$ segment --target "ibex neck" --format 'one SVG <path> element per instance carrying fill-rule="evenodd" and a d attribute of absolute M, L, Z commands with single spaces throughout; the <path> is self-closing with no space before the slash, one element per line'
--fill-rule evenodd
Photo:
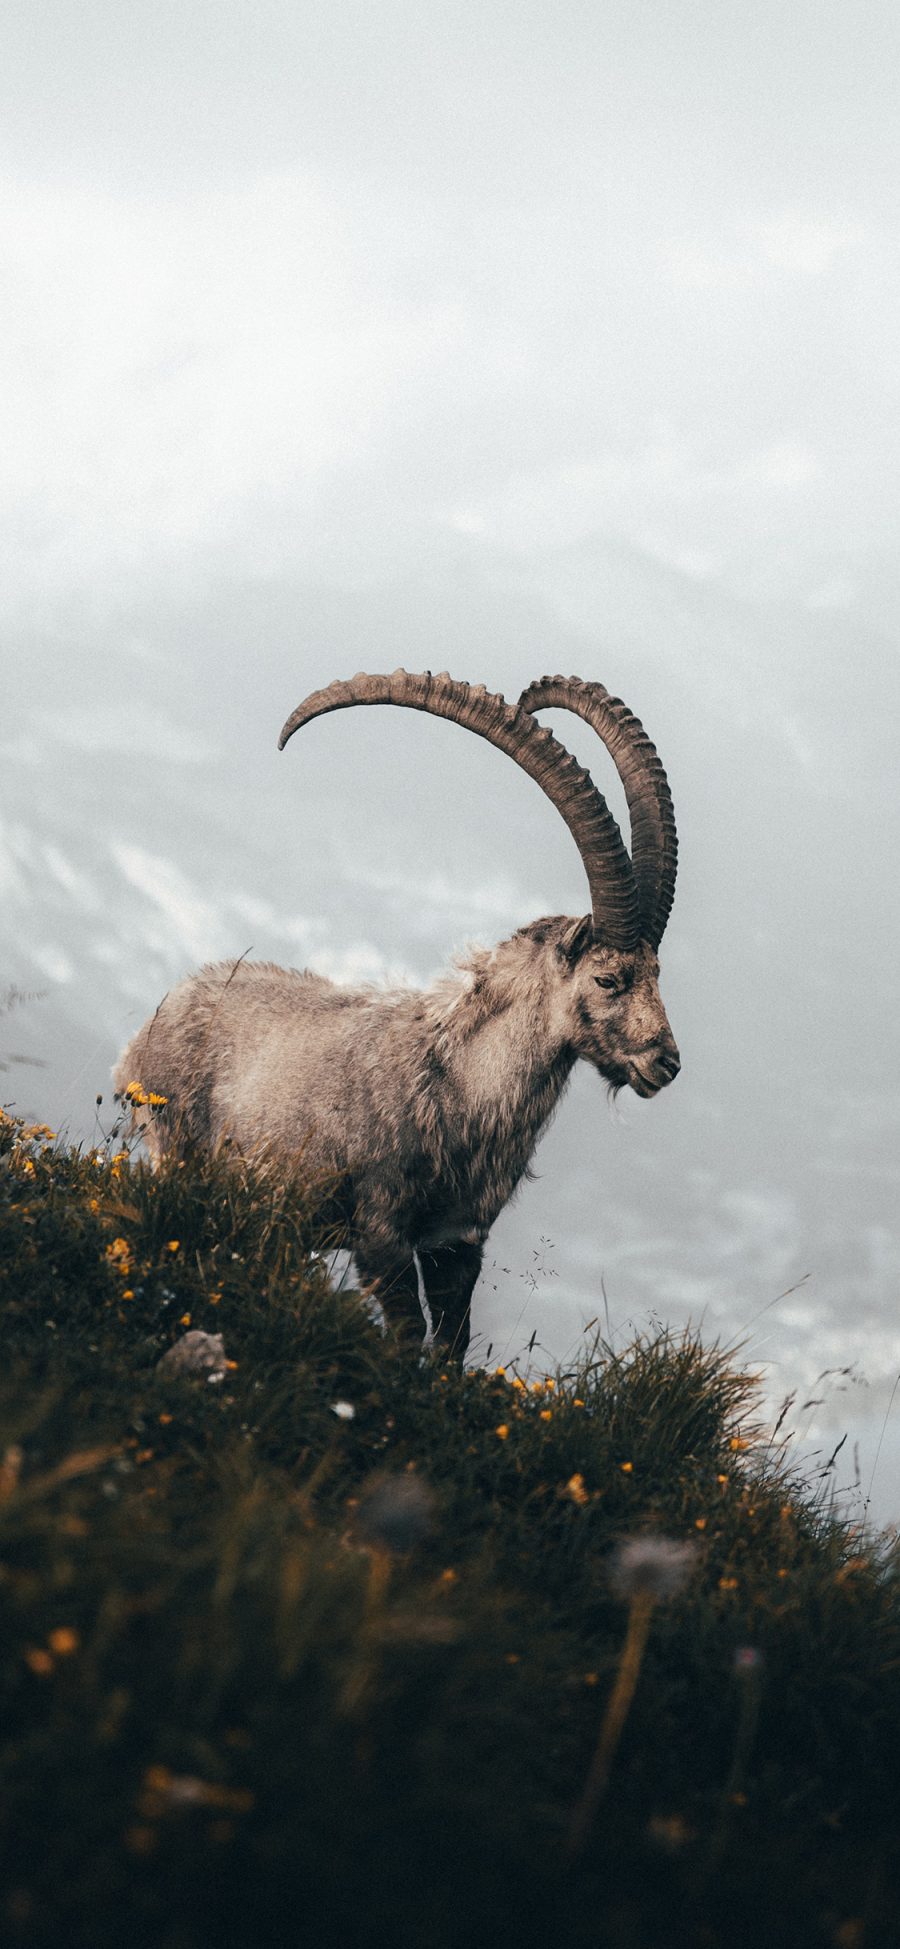
<path fill-rule="evenodd" d="M 439 1052 L 472 1117 L 492 1125 L 498 1117 L 505 1127 L 519 1126 L 524 1144 L 533 1144 L 571 1073 L 575 1058 L 555 1018 L 543 958 L 517 936 L 491 952 L 472 957 L 469 982 L 444 1015 L 438 1040 Z"/>

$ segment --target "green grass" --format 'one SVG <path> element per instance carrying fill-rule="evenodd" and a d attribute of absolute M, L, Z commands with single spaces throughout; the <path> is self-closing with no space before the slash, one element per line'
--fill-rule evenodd
<path fill-rule="evenodd" d="M 4 1337 L 0 1398 L 0 1604 L 4 1637 L 0 1937 L 22 1947 L 308 1943 L 462 1949 L 507 1942 L 652 1949 L 786 1943 L 856 1949 L 898 1941 L 900 1613 L 893 1557 L 784 1472 L 753 1427 L 756 1381 L 690 1335 L 641 1338 L 619 1353 L 599 1344 L 579 1367 L 536 1392 L 500 1374 L 459 1374 L 380 1334 L 353 1295 L 331 1292 L 308 1198 L 202 1162 L 152 1175 L 140 1164 L 64 1151 L 6 1117 L 0 1126 L 0 1284 Z M 631 1708 L 589 1839 L 575 1860 L 566 1843 L 619 1666 L 629 1613 L 607 1574 L 617 1543 L 648 1532 L 695 1543 L 697 1564 L 684 1592 L 656 1606 Z M 232 1366 L 220 1383 L 160 1376 L 155 1364 L 188 1324 L 222 1333 Z"/>

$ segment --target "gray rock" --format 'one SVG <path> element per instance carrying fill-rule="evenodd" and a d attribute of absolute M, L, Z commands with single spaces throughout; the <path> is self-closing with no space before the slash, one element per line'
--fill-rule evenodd
<path fill-rule="evenodd" d="M 204 1377 L 210 1383 L 222 1382 L 227 1370 L 227 1364 L 222 1333 L 209 1333 L 200 1329 L 193 1329 L 186 1332 L 157 1362 L 156 1372 L 164 1376 L 192 1374 Z"/>

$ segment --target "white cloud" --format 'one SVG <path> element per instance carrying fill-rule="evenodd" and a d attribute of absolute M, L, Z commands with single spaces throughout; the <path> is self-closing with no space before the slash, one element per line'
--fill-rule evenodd
<path fill-rule="evenodd" d="M 290 943 L 296 962 L 346 986 L 369 982 L 408 985 L 416 979 L 408 966 L 395 958 L 389 959 L 375 946 L 363 938 L 337 946 L 321 939 L 328 923 L 296 916 L 280 920 L 268 902 L 239 895 L 227 895 L 220 907 L 204 897 L 174 863 L 134 845 L 116 841 L 110 850 L 123 876 L 151 908 L 142 928 L 143 941 L 156 952 L 162 966 L 176 959 L 193 966 L 235 955 L 234 929 L 227 919 L 229 913 L 269 934 L 266 948 L 270 953 L 279 939 Z M 92 952 L 101 959 L 105 951 L 98 943 Z"/>
<path fill-rule="evenodd" d="M 90 707 L 73 706 L 66 710 L 41 713 L 37 720 L 38 728 L 56 743 L 88 753 L 123 752 L 136 757 L 163 758 L 182 763 L 200 763 L 215 756 L 215 747 L 206 735 L 195 728 L 187 729 L 172 722 L 163 710 L 147 704 L 105 704 L 98 701 Z"/>
<path fill-rule="evenodd" d="M 808 446 L 798 440 L 783 439 L 758 449 L 737 464 L 731 475 L 731 484 L 790 491 L 804 487 L 815 478 L 819 470 L 817 458 Z M 720 485 L 725 486 L 728 479 L 727 471 L 720 478 Z"/>
<path fill-rule="evenodd" d="M 857 593 L 857 585 L 851 577 L 844 575 L 836 575 L 818 584 L 807 596 L 806 605 L 809 609 L 826 613 L 843 611 L 851 608 Z"/>
<path fill-rule="evenodd" d="M 386 983 L 391 986 L 414 986 L 414 977 L 405 964 L 388 961 L 378 948 L 366 941 L 359 941 L 342 948 L 319 948 L 310 955 L 308 965 L 314 971 L 341 985 L 351 986 L 370 982 L 379 984 Z"/>
<path fill-rule="evenodd" d="M 384 894 L 399 894 L 410 908 L 425 908 L 431 918 L 466 916 L 476 914 L 492 926 L 504 926 L 523 913 L 542 913 L 551 911 L 552 903 L 544 892 L 524 891 L 520 884 L 504 878 L 460 885 L 439 870 L 419 876 L 402 870 L 366 869 L 361 876 L 358 861 L 349 853 L 342 858 L 342 870 L 348 879 L 360 878 L 367 889 Z"/>
<path fill-rule="evenodd" d="M 661 246 L 662 269 L 673 284 L 684 290 L 726 295 L 773 287 L 779 276 L 804 279 L 825 278 L 849 250 L 866 240 L 863 227 L 855 223 L 839 224 L 824 218 L 786 211 L 765 220 L 743 224 L 728 237 L 666 239 Z"/>
<path fill-rule="evenodd" d="M 458 347 L 464 327 L 458 307 L 433 295 L 416 300 L 393 293 L 369 254 L 365 226 L 296 170 L 257 179 L 241 189 L 195 194 L 156 204 L 68 185 L 0 185 L 0 328 L 5 348 L 5 433 L 0 462 L 0 506 L 22 562 L 51 559 L 61 572 L 94 572 L 161 549 L 180 550 L 199 538 L 227 543 L 237 517 L 263 543 L 267 523 L 310 513 L 317 482 L 361 459 L 399 391 Z"/>
<path fill-rule="evenodd" d="M 643 544 L 649 554 L 662 563 L 675 569 L 681 575 L 692 581 L 702 582 L 712 580 L 722 569 L 722 558 L 707 546 L 689 544 L 681 545 L 664 537 L 654 536 L 651 531 L 642 536 Z"/>
<path fill-rule="evenodd" d="M 76 970 L 71 958 L 63 949 L 51 946 L 33 946 L 30 951 L 32 959 L 43 974 L 56 984 L 68 984 L 75 979 Z"/>
<path fill-rule="evenodd" d="M 44 842 L 43 847 L 44 858 L 51 875 L 61 889 L 82 911 L 95 912 L 101 904 L 100 897 L 96 887 L 88 875 L 74 865 L 58 846 L 50 842 Z"/>
<path fill-rule="evenodd" d="M 720 565 L 720 552 L 710 544 L 709 525 L 729 517 L 744 526 L 750 511 L 763 504 L 773 512 L 785 498 L 797 496 L 815 483 L 821 473 L 819 458 L 807 442 L 790 436 L 748 447 L 695 439 L 671 430 L 655 431 L 647 438 L 638 427 L 627 442 L 577 462 L 512 473 L 505 484 L 479 503 L 446 510 L 445 521 L 460 532 L 477 532 L 492 543 L 528 554 L 598 532 L 625 534 L 643 549 L 697 579 L 708 579 Z M 695 524 L 698 541 L 672 539 L 663 526 L 676 515 Z"/>
<path fill-rule="evenodd" d="M 30 835 L 20 823 L 11 821 L 4 822 L 0 814 L 0 890 L 6 897 L 26 895 L 32 876 L 34 846 Z"/>
<path fill-rule="evenodd" d="M 660 247 L 660 259 L 663 273 L 676 288 L 688 292 L 723 293 L 742 293 L 758 279 L 759 261 L 755 254 L 744 249 L 717 249 L 692 241 L 667 240 Z"/>
<path fill-rule="evenodd" d="M 807 278 L 819 278 L 828 274 L 842 255 L 861 241 L 862 231 L 856 224 L 843 225 L 819 218 L 810 218 L 795 212 L 787 212 L 758 226 L 758 234 L 764 258 L 779 269 Z"/>
<path fill-rule="evenodd" d="M 214 959 L 227 951 L 220 915 L 212 904 L 201 896 L 177 866 L 136 846 L 113 841 L 111 852 L 124 877 L 155 910 L 155 916 L 145 930 L 146 943 L 158 946 L 162 953 L 174 946 L 184 951 L 192 963 Z M 160 918 L 163 924 L 162 934 L 159 927 Z"/>
<path fill-rule="evenodd" d="M 184 190 L 156 200 L 70 182 L 0 183 L 0 331 L 6 351 L 0 389 L 6 431 L 0 457 L 0 539 L 8 565 L 4 602 L 32 612 L 56 585 L 121 590 L 178 570 L 191 580 L 244 568 L 266 577 L 308 560 L 398 559 L 401 534 L 442 527 L 516 547 L 569 542 L 597 525 L 629 536 L 659 535 L 668 558 L 706 575 L 729 551 L 711 525 L 720 517 L 742 540 L 777 496 L 808 479 L 810 440 L 785 423 L 784 361 L 801 326 L 805 354 L 795 373 L 789 413 L 799 429 L 834 421 L 857 429 L 894 352 L 886 331 L 847 384 L 822 386 L 835 343 L 828 318 L 809 320 L 807 287 L 852 258 L 855 278 L 872 277 L 886 257 L 871 226 L 784 211 L 729 227 L 701 211 L 702 231 L 633 227 L 627 205 L 598 227 L 579 199 L 531 198 L 511 225 L 489 205 L 464 224 L 453 187 L 369 186 L 291 166 L 220 189 Z M 895 309 L 895 295 L 877 286 L 878 302 L 854 306 L 855 332 Z"/>

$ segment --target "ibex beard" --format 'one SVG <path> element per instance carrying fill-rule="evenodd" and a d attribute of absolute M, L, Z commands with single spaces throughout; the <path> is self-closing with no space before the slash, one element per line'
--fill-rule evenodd
<path fill-rule="evenodd" d="M 497 744 L 537 779 L 573 831 L 588 873 L 593 909 L 585 918 L 550 917 L 533 922 L 493 949 L 476 951 L 429 989 L 342 988 L 315 974 L 241 960 L 207 967 L 174 987 L 126 1050 L 115 1072 L 115 1089 L 166 1098 L 157 1111 L 132 1101 L 131 1114 L 154 1158 L 186 1148 L 231 1149 L 272 1169 L 328 1183 L 361 1279 L 382 1305 L 389 1325 L 406 1325 L 421 1340 L 420 1272 L 437 1345 L 444 1357 L 465 1357 L 471 1302 L 489 1229 L 526 1174 L 530 1159 L 578 1060 L 588 1061 L 610 1084 L 650 1098 L 675 1078 L 680 1060 L 659 992 L 656 948 L 671 905 L 675 870 L 674 821 L 663 768 L 637 721 L 600 686 L 553 678 L 530 687 L 517 707 L 450 679 L 396 672 L 390 677 L 361 677 L 314 695 L 288 721 L 281 742 L 310 717 L 353 703 L 399 703 L 449 716 Z M 632 823 L 632 859 L 594 783 L 532 714 L 562 696 L 608 742 L 625 783 Z"/>

